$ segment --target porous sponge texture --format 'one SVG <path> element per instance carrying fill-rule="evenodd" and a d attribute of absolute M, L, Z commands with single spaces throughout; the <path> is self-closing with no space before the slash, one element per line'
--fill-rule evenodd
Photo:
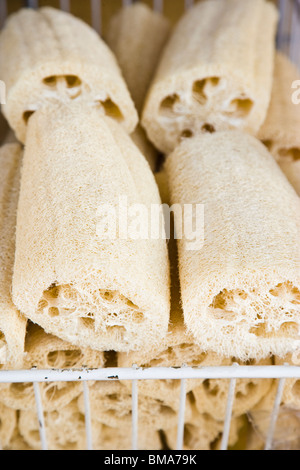
<path fill-rule="evenodd" d="M 226 0 L 221 4 L 216 0 L 201 1 L 186 12 L 173 31 L 163 53 L 155 76 L 149 89 L 142 115 L 142 123 L 150 139 L 158 149 L 165 153 L 169 153 L 185 138 L 199 133 L 233 129 L 242 130 L 255 135 L 265 120 L 270 100 L 274 68 L 275 38 L 278 14 L 273 4 L 262 0 Z"/>
<path fill-rule="evenodd" d="M 115 211 L 117 221 L 125 206 L 120 206 L 120 196 L 126 199 L 126 208 L 135 203 L 145 206 L 148 214 L 143 213 L 142 225 L 147 223 L 151 204 L 160 204 L 160 197 L 153 174 L 147 162 L 124 130 L 110 118 L 99 117 L 97 111 L 76 103 L 71 103 L 63 106 L 56 104 L 40 110 L 32 116 L 28 127 L 17 222 L 16 259 L 14 269 L 13 289 L 14 301 L 25 315 L 51 333 L 73 344 L 98 350 L 126 350 L 142 348 L 146 340 L 156 344 L 167 333 L 170 305 L 169 264 L 166 240 L 134 239 L 118 230 L 106 237 L 96 229 L 103 221 L 101 208 L 106 205 Z"/>
<path fill-rule="evenodd" d="M 21 145 L 13 143 L 4 145 L 0 149 L 0 165 L 1 169 L 0 174 L 0 368 L 22 367 L 24 356 L 25 337 L 27 320 L 20 313 L 12 301 L 12 284 L 13 270 L 15 255 L 15 239 L 17 208 L 19 196 L 20 182 L 20 174 L 22 163 L 23 151 Z"/>
<path fill-rule="evenodd" d="M 3 112 L 19 140 L 25 142 L 28 121 L 33 112 L 54 100 L 87 102 L 91 107 L 95 107 L 100 114 L 108 115 L 117 121 L 130 133 L 135 129 L 138 119 L 136 110 L 114 54 L 100 37 L 91 27 L 75 16 L 51 7 L 46 7 L 35 10 L 23 8 L 9 17 L 0 36 L 0 78 L 6 83 L 7 97 Z"/>
<path fill-rule="evenodd" d="M 109 46 L 115 55 L 119 63 L 131 95 L 139 114 L 141 113 L 146 95 L 152 79 L 154 75 L 161 55 L 170 33 L 171 26 L 168 20 L 160 13 L 154 11 L 146 5 L 141 3 L 137 3 L 123 8 L 111 19 L 106 36 L 106 40 Z"/>
<path fill-rule="evenodd" d="M 300 72 L 287 56 L 278 51 L 275 57 L 275 67 L 271 100 L 266 119 L 258 134 L 258 138 L 265 144 L 278 163 L 284 173 L 296 191 L 300 196 L 300 138 L 299 134 L 300 116 L 300 110 L 299 105 L 295 104 L 292 99 L 293 89 L 292 87 L 295 81 L 299 80 Z"/>
<path fill-rule="evenodd" d="M 178 241 L 180 282 L 185 323 L 203 350 L 211 350 L 222 356 L 234 356 L 241 360 L 266 358 L 271 354 L 284 354 L 299 348 L 300 306 L 299 302 L 300 272 L 299 221 L 299 198 L 268 151 L 256 138 L 238 131 L 202 135 L 184 142 L 168 157 L 166 164 L 172 204 L 204 204 L 204 241 L 202 249 L 190 250 L 185 236 Z M 195 209 L 192 220 L 195 227 Z"/>

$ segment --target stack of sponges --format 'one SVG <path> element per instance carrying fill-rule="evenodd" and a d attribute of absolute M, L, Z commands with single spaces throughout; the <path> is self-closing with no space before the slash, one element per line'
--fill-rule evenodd
<path fill-rule="evenodd" d="M 0 151 L 1 178 L 0 219 L 1 268 L 0 357 L 2 368 L 78 369 L 137 365 L 141 367 L 221 366 L 235 363 L 265 365 L 294 361 L 300 346 L 300 200 L 291 183 L 298 189 L 297 168 L 300 150 L 297 128 L 300 117 L 299 107 L 291 103 L 288 85 L 299 74 L 287 58 L 276 52 L 275 43 L 278 13 L 272 4 L 264 0 L 204 0 L 189 10 L 172 30 L 169 20 L 140 3 L 121 9 L 108 26 L 106 42 L 82 20 L 53 8 L 23 9 L 9 18 L 0 36 L 0 77 L 7 85 L 7 102 L 2 111 L 11 129 Z M 97 449 L 131 449 L 132 389 L 130 381 L 90 382 L 93 447 Z M 228 380 L 187 380 L 184 449 L 219 449 L 225 418 Z M 43 383 L 41 391 L 49 449 L 77 450 L 86 448 L 85 401 L 80 383 Z M 176 448 L 180 387 L 179 381 L 152 380 L 139 383 L 139 447 L 145 449 Z M 229 442 L 232 448 L 261 446 L 267 432 L 265 415 L 270 411 L 276 385 L 274 380 L 237 380 Z M 29 384 L 1 384 L 0 391 L 1 442 L 5 449 L 40 449 L 33 385 Z M 299 387 L 292 380 L 286 384 L 282 407 L 294 421 L 300 408 Z M 160 217 L 160 236 L 153 238 L 149 224 L 153 208 L 163 206 L 169 208 L 169 219 Z M 294 434 L 285 440 L 294 444 Z"/>

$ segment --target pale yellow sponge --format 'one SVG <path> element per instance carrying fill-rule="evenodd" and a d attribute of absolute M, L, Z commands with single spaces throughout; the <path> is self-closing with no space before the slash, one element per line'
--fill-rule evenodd
<path fill-rule="evenodd" d="M 142 123 L 150 139 L 158 149 L 165 153 L 171 152 L 181 140 L 196 134 L 217 130 L 240 129 L 255 135 L 265 120 L 270 100 L 273 76 L 275 47 L 275 38 L 278 16 L 277 10 L 272 3 L 261 0 L 208 0 L 199 3 L 187 11 L 175 28 L 165 48 L 156 73 L 149 90 L 142 115 Z"/>
<path fill-rule="evenodd" d="M 160 13 L 154 11 L 148 6 L 139 2 L 123 8 L 112 18 L 108 26 L 106 41 L 115 55 L 118 61 L 136 107 L 139 113 L 142 111 L 146 94 L 156 70 L 161 54 L 168 39 L 171 28 L 169 21 Z"/>
<path fill-rule="evenodd" d="M 272 354 L 282 355 L 296 350 L 300 344 L 300 202 L 299 198 L 264 145 L 254 137 L 238 131 L 225 131 L 212 134 L 206 134 L 185 141 L 168 157 L 166 164 L 172 204 L 178 204 L 180 210 L 175 212 L 175 224 L 178 234 L 183 234 L 178 241 L 180 283 L 185 324 L 203 350 L 215 352 L 221 356 L 235 357 L 243 361 L 250 359 L 260 360 Z M 182 217 L 185 213 L 187 217 L 182 227 Z M 190 240 L 192 234 L 195 241 Z"/>
<path fill-rule="evenodd" d="M 5 82 L 7 94 L 3 112 L 20 141 L 25 142 L 27 124 L 31 114 L 53 100 L 66 101 L 86 101 L 91 108 L 97 109 L 99 113 L 110 116 L 122 125 L 129 134 L 135 129 L 138 119 L 136 110 L 114 54 L 96 32 L 88 25 L 71 14 L 49 7 L 37 9 L 22 9 L 9 17 L 0 36 L 0 79 Z"/>
<path fill-rule="evenodd" d="M 73 400 L 72 402 L 60 410 L 46 413 L 44 417 L 46 430 L 47 444 L 49 450 L 87 450 L 86 416 L 84 412 L 79 409 L 77 400 Z M 121 424 L 118 428 L 109 427 L 95 420 L 92 415 L 91 424 L 91 434 L 92 446 L 94 450 L 132 450 L 132 444 L 131 433 L 128 429 L 126 423 Z M 39 425 L 36 413 L 31 411 L 21 411 L 19 421 L 19 431 L 25 442 L 31 448 L 37 450 L 41 450 L 41 443 L 39 433 Z M 139 450 L 159 450 L 162 448 L 159 434 L 156 430 L 152 430 L 144 425 L 139 426 Z"/>
<path fill-rule="evenodd" d="M 104 366 L 104 353 L 85 348 L 81 348 L 70 344 L 50 334 L 46 334 L 42 328 L 35 324 L 29 322 L 26 337 L 23 369 L 29 369 L 36 368 L 41 370 L 56 369 L 67 370 L 65 369 L 99 368 Z M 64 407 L 81 394 L 82 390 L 82 384 L 80 381 L 74 382 L 50 382 L 40 383 L 40 391 L 43 410 L 49 412 L 60 409 Z M 32 383 L 4 383 L 0 385 L 0 402 L 13 409 L 18 410 L 35 411 L 36 407 L 34 388 Z"/>
<path fill-rule="evenodd" d="M 300 103 L 298 102 L 297 91 L 294 87 L 300 79 L 300 72 L 287 56 L 277 51 L 275 62 L 274 80 L 271 100 L 266 120 L 259 132 L 258 136 L 268 148 L 291 183 L 300 196 L 300 135 L 299 131 L 300 121 Z"/>
<path fill-rule="evenodd" d="M 97 111 L 73 102 L 63 106 L 53 105 L 40 110 L 32 116 L 29 123 L 24 156 L 17 224 L 16 257 L 13 282 L 13 294 L 15 303 L 27 317 L 44 328 L 48 332 L 73 344 L 102 351 L 110 350 L 125 351 L 140 349 L 146 344 L 157 344 L 167 334 L 170 306 L 169 264 L 166 240 L 162 237 L 151 239 L 150 227 L 145 233 L 135 233 L 135 217 L 130 215 L 132 209 L 143 208 L 137 219 L 141 227 L 147 227 L 152 204 L 158 207 L 161 202 L 155 179 L 147 162 L 122 127 L 111 119 L 99 116 Z M 116 223 L 110 227 L 110 220 Z"/>
<path fill-rule="evenodd" d="M 22 367 L 24 355 L 25 339 L 27 320 L 19 312 L 12 300 L 12 280 L 15 255 L 15 238 L 17 211 L 20 183 L 20 175 L 23 151 L 19 144 L 7 144 L 0 148 L 0 254 L 0 368 Z"/>

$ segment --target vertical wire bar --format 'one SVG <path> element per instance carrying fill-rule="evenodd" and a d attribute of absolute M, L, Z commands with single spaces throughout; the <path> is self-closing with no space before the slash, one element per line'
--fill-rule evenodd
<path fill-rule="evenodd" d="M 39 6 L 39 1 L 37 0 L 27 0 L 27 6 L 30 8 L 37 9 Z"/>
<path fill-rule="evenodd" d="M 97 31 L 100 36 L 102 32 L 102 4 L 101 0 L 91 0 L 91 13 L 92 27 Z"/>
<path fill-rule="evenodd" d="M 181 382 L 180 395 L 180 402 L 178 420 L 177 442 L 177 447 L 176 445 L 177 450 L 181 451 L 183 449 L 184 437 L 185 414 L 186 400 L 186 380 L 182 378 Z"/>
<path fill-rule="evenodd" d="M 291 0 L 280 0 L 279 5 L 280 19 L 279 26 L 278 43 L 278 47 L 280 50 L 288 55 L 289 54 L 290 32 L 291 21 L 292 11 L 292 4 Z"/>
<path fill-rule="evenodd" d="M 193 6 L 194 4 L 194 0 L 185 0 L 185 10 L 187 10 Z"/>
<path fill-rule="evenodd" d="M 282 50 L 283 46 L 284 28 L 284 23 L 285 17 L 284 12 L 285 0 L 279 0 L 279 21 L 277 35 L 277 48 L 280 50 Z"/>
<path fill-rule="evenodd" d="M 285 382 L 286 379 L 283 378 L 279 380 L 279 381 L 276 395 L 272 412 L 271 417 L 270 425 L 269 427 L 265 445 L 265 449 L 266 451 L 271 450 L 272 446 L 272 443 L 274 435 L 280 407 L 281 402 L 284 388 Z"/>
<path fill-rule="evenodd" d="M 229 384 L 228 395 L 226 410 L 224 425 L 222 438 L 221 443 L 220 450 L 223 451 L 228 449 L 229 436 L 231 424 L 232 412 L 235 395 L 236 379 L 231 379 Z"/>
<path fill-rule="evenodd" d="M 138 381 L 136 380 L 132 380 L 132 450 L 138 450 Z"/>
<path fill-rule="evenodd" d="M 60 0 L 60 9 L 66 12 L 70 12 L 70 0 Z"/>
<path fill-rule="evenodd" d="M 88 383 L 85 379 L 83 382 L 84 406 L 85 412 L 86 442 L 87 440 L 87 450 L 93 450 L 93 440 L 92 435 L 91 416 L 90 407 L 89 392 L 89 388 Z"/>
<path fill-rule="evenodd" d="M 5 22 L 7 15 L 7 1 L 5 0 L 0 0 L 0 29 L 2 28 Z"/>
<path fill-rule="evenodd" d="M 299 43 L 300 35 L 299 31 L 300 27 L 300 8 L 299 4 L 295 3 L 294 4 L 294 5 L 292 13 L 291 23 L 290 40 L 290 44 L 289 55 L 292 61 L 299 66 Z"/>
<path fill-rule="evenodd" d="M 160 13 L 164 12 L 163 11 L 164 4 L 163 0 L 153 0 L 153 7 L 154 11 L 156 11 Z"/>
<path fill-rule="evenodd" d="M 39 430 L 42 448 L 42 450 L 48 450 L 47 446 L 46 431 L 44 417 L 43 409 L 40 392 L 39 383 L 35 382 L 33 384 L 35 397 L 37 412 L 38 422 L 39 426 Z"/>

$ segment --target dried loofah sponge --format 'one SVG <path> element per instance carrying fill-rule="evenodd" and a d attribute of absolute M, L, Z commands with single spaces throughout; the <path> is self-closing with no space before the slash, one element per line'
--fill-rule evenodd
<path fill-rule="evenodd" d="M 99 368 L 104 366 L 104 353 L 92 350 L 81 348 L 70 344 L 50 334 L 46 334 L 42 328 L 29 322 L 26 336 L 25 351 L 23 369 L 30 369 L 35 368 L 44 370 L 51 369 L 79 369 L 83 367 L 94 368 Z M 42 403 L 44 411 L 49 412 L 63 408 L 82 393 L 82 385 L 79 380 L 78 382 L 46 382 L 40 384 L 40 390 Z M 36 407 L 34 389 L 32 383 L 8 383 L 6 384 L 0 384 L 0 402 L 14 409 L 18 410 L 35 411 Z"/>
<path fill-rule="evenodd" d="M 223 360 L 213 353 L 207 354 L 196 344 L 193 335 L 187 329 L 184 323 L 183 313 L 181 305 L 180 285 L 177 266 L 178 260 L 176 241 L 172 235 L 168 244 L 171 274 L 171 307 L 169 327 L 168 333 L 162 341 L 155 347 L 148 348 L 147 345 L 140 351 L 125 353 L 118 353 L 118 367 L 131 367 L 134 365 L 145 368 L 156 367 L 181 367 L 185 365 L 192 367 L 209 366 L 220 365 Z M 139 382 L 139 392 L 146 396 L 158 399 L 162 399 L 167 403 L 172 404 L 178 400 L 181 385 L 179 380 L 147 380 Z M 163 204 L 170 204 L 170 197 L 166 172 L 163 170 L 155 174 Z M 186 391 L 188 392 L 200 384 L 200 379 L 186 379 Z M 124 381 L 124 385 L 130 388 L 132 382 Z M 173 233 L 173 221 L 171 220 L 172 227 L 171 234 Z"/>
<path fill-rule="evenodd" d="M 17 423 L 17 413 L 14 409 L 6 407 L 4 404 L 0 403 L 0 444 L 1 450 L 8 446 L 13 436 Z"/>
<path fill-rule="evenodd" d="M 20 171 L 23 151 L 19 144 L 7 144 L 0 148 L 0 254 L 0 368 L 10 368 L 21 367 L 23 362 L 26 327 L 27 320 L 21 315 L 13 303 L 11 295 L 13 270 L 15 253 L 15 236 L 17 209 L 19 195 L 20 179 Z"/>
<path fill-rule="evenodd" d="M 25 141 L 28 120 L 33 113 L 50 101 L 58 99 L 62 101 L 86 101 L 90 107 L 98 110 L 100 114 L 108 115 L 121 124 L 128 133 L 132 133 L 137 124 L 138 118 L 133 102 L 116 60 L 113 54 L 105 43 L 91 27 L 71 14 L 49 7 L 45 7 L 37 10 L 29 9 L 22 9 L 9 17 L 0 36 L 0 78 L 5 82 L 7 90 L 6 105 L 3 106 L 3 112 L 20 141 Z"/>
<path fill-rule="evenodd" d="M 275 60 L 275 67 L 273 87 L 271 100 L 266 120 L 263 125 L 258 134 L 258 138 L 264 142 L 299 195 L 300 195 L 300 136 L 299 132 L 300 120 L 300 105 L 293 102 L 292 96 L 293 92 L 292 86 L 294 82 L 300 78 L 300 72 L 295 65 L 291 62 L 289 58 L 280 52 L 277 52 Z"/>
<path fill-rule="evenodd" d="M 87 448 L 86 439 L 85 416 L 79 412 L 77 405 L 77 400 L 73 401 L 61 409 L 50 412 L 45 412 L 44 418 L 46 431 L 47 444 L 49 450 L 84 450 Z M 35 411 L 23 411 L 20 412 L 19 423 L 19 431 L 25 442 L 31 449 L 37 450 L 41 450 L 41 443 L 40 439 L 38 418 Z"/>
<path fill-rule="evenodd" d="M 299 450 L 300 442 L 299 435 L 300 423 L 299 397 L 293 388 L 293 379 L 287 379 L 284 387 L 282 399 L 279 409 L 272 442 L 272 450 Z M 254 433 L 264 444 L 271 424 L 272 411 L 274 407 L 278 385 L 278 381 L 274 381 L 273 385 L 269 391 L 255 407 L 249 412 L 249 419 L 252 425 Z M 282 360 L 276 360 L 277 365 L 282 364 Z"/>
<path fill-rule="evenodd" d="M 225 379 L 207 379 L 201 383 L 201 385 L 195 388 L 191 392 L 195 400 L 195 405 L 199 412 L 206 412 L 215 419 L 220 421 L 225 419 L 226 410 L 229 386 L 229 380 Z M 234 400 L 232 412 L 232 416 L 237 418 L 243 415 L 253 408 L 269 391 L 272 386 L 273 381 L 270 379 L 238 379 L 236 383 Z M 234 359 L 228 359 L 223 358 L 218 365 L 225 366 L 233 365 Z M 251 365 L 272 365 L 272 359 L 267 359 L 256 363 L 255 362 Z"/>
<path fill-rule="evenodd" d="M 154 75 L 162 52 L 170 34 L 171 27 L 169 21 L 161 14 L 154 11 L 146 5 L 141 3 L 137 3 L 122 8 L 110 21 L 106 37 L 106 41 L 115 55 L 118 61 L 139 115 L 141 113 L 146 95 L 152 79 Z"/>
<path fill-rule="evenodd" d="M 179 204 L 180 211 L 175 212 L 175 223 L 178 234 L 184 234 L 178 241 L 180 282 L 185 323 L 199 345 L 206 351 L 213 351 L 222 356 L 234 357 L 242 361 L 253 359 L 259 360 L 274 354 L 282 355 L 297 349 L 300 344 L 299 328 L 300 324 L 300 200 L 265 147 L 256 138 L 238 131 L 225 131 L 220 133 L 202 135 L 183 142 L 168 158 L 165 166 L 168 176 L 172 204 Z M 204 209 L 204 232 L 197 218 L 197 203 Z M 188 204 L 192 215 L 182 226 L 180 214 L 186 210 Z M 189 223 L 198 228 L 191 233 L 201 242 L 196 244 L 190 240 Z"/>
<path fill-rule="evenodd" d="M 133 233 L 118 230 L 120 220 L 135 203 L 144 208 L 138 220 L 141 226 L 146 226 L 151 205 L 161 203 L 155 179 L 146 161 L 125 131 L 111 119 L 100 117 L 97 111 L 73 103 L 63 106 L 57 105 L 40 110 L 31 118 L 28 128 L 17 223 L 16 257 L 13 282 L 13 294 L 15 303 L 27 317 L 44 328 L 47 333 L 51 333 L 73 344 L 101 351 L 113 350 L 122 351 L 141 349 L 146 344 L 157 344 L 167 333 L 170 307 L 169 264 L 166 239 L 136 238 Z M 108 231 L 107 218 L 116 220 L 117 230 Z M 128 230 L 134 224 L 128 214 Z"/>
<path fill-rule="evenodd" d="M 156 148 L 152 145 L 147 136 L 143 128 L 139 124 L 131 136 L 132 140 L 139 149 L 148 162 L 151 169 L 155 174 L 157 167 L 159 163 L 159 153 Z"/>
<path fill-rule="evenodd" d="M 142 125 L 146 129 L 148 136 L 158 149 L 165 153 L 170 153 L 182 139 L 204 132 L 211 132 L 217 130 L 240 129 L 255 135 L 265 120 L 271 94 L 275 45 L 275 38 L 278 15 L 275 6 L 264 0 L 225 0 L 221 3 L 217 0 L 208 0 L 199 3 L 187 11 L 175 28 L 165 48 L 156 73 L 149 90 L 142 115 Z"/>
<path fill-rule="evenodd" d="M 118 428 L 109 427 L 98 422 L 93 421 L 94 427 L 98 426 L 98 438 L 95 444 L 95 450 L 132 450 L 132 436 L 127 424 L 120 425 Z M 139 423 L 138 428 L 138 450 L 161 450 L 163 449 L 159 431 L 151 429 L 151 427 L 146 423 Z"/>
<path fill-rule="evenodd" d="M 183 450 L 205 450 L 203 451 L 215 450 L 215 447 L 218 447 L 224 427 L 224 421 L 218 421 L 213 418 L 207 413 L 199 413 L 195 408 L 191 420 L 185 422 L 184 431 Z M 240 429 L 243 425 L 243 419 L 239 417 L 240 418 L 232 418 L 229 439 L 229 445 L 231 446 L 235 445 L 238 439 Z M 177 427 L 164 431 L 165 436 L 168 447 L 172 450 L 176 450 L 177 446 Z"/>
<path fill-rule="evenodd" d="M 141 114 L 143 108 L 146 95 L 152 79 L 154 75 L 162 52 L 169 36 L 171 28 L 169 21 L 161 14 L 154 11 L 146 5 L 139 2 L 123 8 L 111 19 L 108 28 L 106 40 L 117 59 L 128 87 L 138 113 Z M 133 140 L 143 153 L 150 165 L 152 170 L 156 170 L 157 163 L 159 156 L 158 152 L 148 139 L 144 130 L 139 124 L 132 135 Z"/>
<path fill-rule="evenodd" d="M 77 399 L 73 401 L 62 409 L 49 413 L 45 413 L 45 422 L 47 442 L 49 450 L 87 450 L 85 414 L 79 410 Z M 107 426 L 92 418 L 91 427 L 93 450 L 132 450 L 131 435 L 125 423 L 117 428 Z M 32 448 L 36 450 L 41 449 L 38 422 L 36 413 L 28 411 L 21 411 L 20 415 L 19 424 L 20 432 L 27 444 Z M 147 426 L 143 425 L 139 427 L 139 441 L 140 449 L 161 449 L 161 444 L 158 431 L 150 430 Z"/>
<path fill-rule="evenodd" d="M 131 391 L 125 386 L 123 382 L 116 381 L 104 382 L 99 381 L 92 385 L 89 392 L 91 407 L 94 411 L 94 419 L 109 427 L 118 428 L 125 426 L 130 430 L 132 423 L 132 396 Z M 138 421 L 144 428 L 147 426 L 153 430 L 168 429 L 177 425 L 180 395 L 179 393 L 174 397 L 165 400 L 166 394 L 151 396 L 143 393 L 139 386 L 138 401 Z M 187 419 L 191 419 L 192 411 L 190 404 L 187 401 L 186 412 Z M 84 412 L 84 400 L 82 395 L 78 400 L 79 409 Z"/>

